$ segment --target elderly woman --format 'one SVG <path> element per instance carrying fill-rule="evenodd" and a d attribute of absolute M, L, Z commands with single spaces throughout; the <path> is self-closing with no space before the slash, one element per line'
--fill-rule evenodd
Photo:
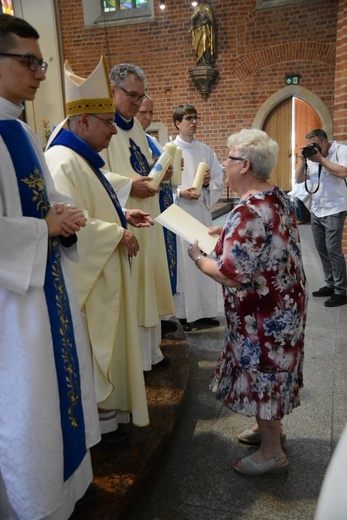
<path fill-rule="evenodd" d="M 203 257 L 196 241 L 189 249 L 189 255 L 201 271 L 223 285 L 226 321 L 226 345 L 220 356 L 211 385 L 212 389 L 225 406 L 244 415 L 256 417 L 258 431 L 251 430 L 259 437 L 260 443 L 259 449 L 236 464 L 235 471 L 249 475 L 287 472 L 289 464 L 281 446 L 281 419 L 300 404 L 299 391 L 303 384 L 303 351 L 307 301 L 306 294 L 306 282 L 302 261 L 299 236 L 293 204 L 283 191 L 269 182 L 269 177 L 276 163 L 278 155 L 278 145 L 263 131 L 252 129 L 233 134 L 228 138 L 229 155 L 224 164 L 229 189 L 239 195 L 240 201 L 230 213 L 223 229 L 213 228 L 211 232 L 219 231 L 220 237 L 215 249 L 216 259 Z"/>

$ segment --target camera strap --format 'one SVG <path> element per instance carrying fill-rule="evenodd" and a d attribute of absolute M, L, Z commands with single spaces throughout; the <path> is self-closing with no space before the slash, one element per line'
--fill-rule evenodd
<path fill-rule="evenodd" d="M 307 171 L 308 167 L 307 165 L 307 161 L 305 160 L 304 172 L 305 176 L 305 189 L 310 195 L 314 194 L 319 190 L 320 184 L 320 178 L 322 169 L 322 165 L 320 164 L 319 163 L 318 174 L 318 183 L 317 187 L 314 191 L 310 191 L 308 188 L 307 183 Z M 338 150 L 340 146 L 340 144 L 337 148 L 336 153 L 336 161 L 338 164 Z M 346 178 L 342 180 L 344 180 L 346 186 L 347 188 L 347 182 Z"/>
<path fill-rule="evenodd" d="M 319 163 L 318 172 L 318 184 L 315 190 L 314 191 L 310 191 L 307 185 L 307 171 L 308 167 L 307 165 L 307 161 L 305 160 L 304 170 L 305 178 L 304 184 L 306 192 L 307 191 L 310 195 L 314 194 L 319 190 L 320 184 L 320 178 L 322 169 L 322 165 L 320 164 Z"/>
<path fill-rule="evenodd" d="M 336 151 L 336 160 L 338 164 L 338 150 L 340 146 L 341 145 L 339 145 Z M 347 188 L 347 181 L 345 177 L 344 180 L 346 186 Z"/>

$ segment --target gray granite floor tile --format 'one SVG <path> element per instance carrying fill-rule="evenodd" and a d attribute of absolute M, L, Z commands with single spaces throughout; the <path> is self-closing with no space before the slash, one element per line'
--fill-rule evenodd
<path fill-rule="evenodd" d="M 224 340 L 224 327 L 194 332 L 187 335 L 190 347 L 191 363 L 191 381 L 181 421 L 170 449 L 130 520 L 276 520 L 313 520 L 320 490 L 331 456 L 344 427 L 347 417 L 347 306 L 329 309 L 324 306 L 325 299 L 310 297 L 305 342 L 304 387 L 300 394 L 302 404 L 281 422 L 288 436 L 284 449 L 290 463 L 289 473 L 285 475 L 270 475 L 258 478 L 252 478 L 238 475 L 233 469 L 236 461 L 252 452 L 252 448 L 240 444 L 236 438 L 237 433 L 254 424 L 254 419 L 233 413 L 223 407 L 209 390 L 208 385 Z M 300 229 L 304 262 L 310 293 L 325 284 L 321 266 L 314 245 L 310 225 L 303 225 Z"/>

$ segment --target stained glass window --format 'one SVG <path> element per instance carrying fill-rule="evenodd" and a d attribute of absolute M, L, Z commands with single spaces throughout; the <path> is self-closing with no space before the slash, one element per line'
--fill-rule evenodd
<path fill-rule="evenodd" d="M 148 0 L 102 0 L 103 11 L 106 13 L 114 13 L 119 12 L 139 9 L 148 7 Z"/>
<path fill-rule="evenodd" d="M 99 24 L 118 25 L 126 25 L 131 24 L 146 23 L 154 21 L 154 1 L 160 1 L 158 0 L 82 0 L 84 19 L 86 27 L 95 28 L 95 26 Z"/>
<path fill-rule="evenodd" d="M 7 14 L 14 15 L 13 4 L 12 0 L 1 0 L 1 12 L 5 14 Z"/>

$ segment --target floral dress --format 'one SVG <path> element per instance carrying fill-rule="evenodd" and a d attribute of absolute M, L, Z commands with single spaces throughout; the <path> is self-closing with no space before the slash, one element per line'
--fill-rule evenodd
<path fill-rule="evenodd" d="M 225 276 L 239 282 L 240 286 L 232 288 L 223 286 L 226 321 L 226 345 L 219 358 L 211 386 L 219 399 L 232 410 L 247 416 L 256 416 L 266 420 L 278 420 L 300 405 L 299 390 L 303 384 L 304 333 L 307 306 L 306 280 L 303 268 L 299 235 L 295 220 L 295 210 L 292 203 L 282 190 L 277 187 L 271 191 L 255 193 L 241 200 L 229 215 L 215 250 L 218 268 Z"/>

